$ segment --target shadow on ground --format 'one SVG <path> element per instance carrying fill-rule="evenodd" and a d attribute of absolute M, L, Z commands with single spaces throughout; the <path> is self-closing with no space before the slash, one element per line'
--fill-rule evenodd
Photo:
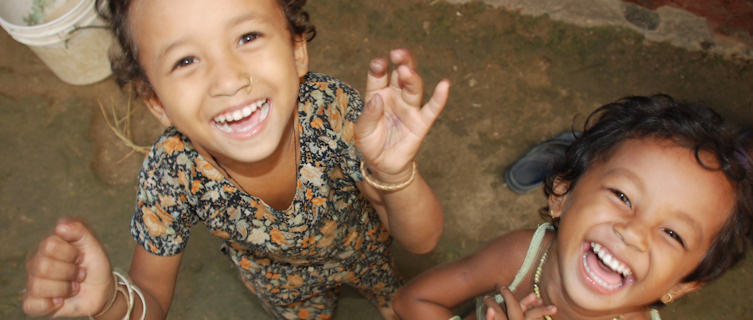
<path fill-rule="evenodd" d="M 521 196 L 506 190 L 500 177 L 506 166 L 532 146 L 569 128 L 597 106 L 627 95 L 646 95 L 660 92 L 713 106 L 729 119 L 753 124 L 753 62 L 740 60 L 734 61 L 646 41 L 628 30 L 609 28 L 580 28 L 541 18 L 519 16 L 480 4 L 452 5 L 437 1 L 368 1 L 316 0 L 308 5 L 320 33 L 311 45 L 312 70 L 333 74 L 362 90 L 368 60 L 395 47 L 410 47 L 417 56 L 429 90 L 443 76 L 453 80 L 450 103 L 428 137 L 419 156 L 420 169 L 441 199 L 446 215 L 446 228 L 440 245 L 432 255 L 415 256 L 396 249 L 400 269 L 408 278 L 435 264 L 464 256 L 488 240 L 511 229 L 535 226 L 539 221 L 536 211 L 545 201 L 540 191 Z M 70 215 L 84 217 L 104 241 L 114 265 L 127 271 L 134 244 L 127 231 L 133 205 L 136 173 L 143 156 L 122 145 L 106 127 L 98 103 L 123 111 L 128 101 L 110 79 L 94 85 L 75 87 L 59 82 L 27 48 L 15 42 L 4 32 L 0 34 L 0 64 L 0 174 L 0 244 L 0 319 L 23 319 L 20 303 L 25 283 L 24 258 L 53 225 L 57 216 Z M 219 243 L 199 227 L 195 231 L 182 265 L 170 319 L 268 319 L 253 296 L 237 280 L 236 271 L 218 249 Z M 665 319 L 740 319 L 753 315 L 753 260 L 749 256 L 741 265 L 697 294 L 684 298 L 662 311 Z M 344 292 L 336 319 L 378 319 L 377 311 L 353 291 Z M 132 119 L 134 141 L 148 146 L 162 129 L 138 103 Z"/>

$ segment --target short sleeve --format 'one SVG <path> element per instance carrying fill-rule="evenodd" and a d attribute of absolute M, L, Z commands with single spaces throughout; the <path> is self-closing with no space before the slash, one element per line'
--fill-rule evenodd
<path fill-rule="evenodd" d="M 362 177 L 360 171 L 360 167 L 361 157 L 355 145 L 355 139 L 354 135 L 355 129 L 355 123 L 362 111 L 363 107 L 363 103 L 360 94 L 352 88 L 348 87 L 349 91 L 345 91 L 348 96 L 345 114 L 343 120 L 341 139 L 344 144 L 342 166 L 343 173 L 347 176 L 351 177 L 354 181 L 361 181 Z"/>
<path fill-rule="evenodd" d="M 345 83 L 328 75 L 313 73 L 308 73 L 300 87 L 299 98 L 301 109 L 298 116 L 303 117 L 302 123 L 309 135 L 313 137 L 323 146 L 319 149 L 330 149 L 337 154 L 329 154 L 325 157 L 336 162 L 343 175 L 355 181 L 361 181 L 360 168 L 360 156 L 355 146 L 354 130 L 356 121 L 361 113 L 363 106 L 360 94 L 354 89 Z"/>
<path fill-rule="evenodd" d="M 154 146 L 145 160 L 139 174 L 139 180 L 135 212 L 131 220 L 130 230 L 137 243 L 151 253 L 162 256 L 174 255 L 181 252 L 185 247 L 190 235 L 190 228 L 199 221 L 191 205 L 190 168 L 186 168 L 191 162 L 185 151 L 187 143 L 177 131 L 170 132 L 170 127 Z"/>

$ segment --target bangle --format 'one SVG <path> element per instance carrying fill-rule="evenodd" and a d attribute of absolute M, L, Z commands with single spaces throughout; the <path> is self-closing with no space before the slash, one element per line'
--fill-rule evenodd
<path fill-rule="evenodd" d="M 108 311 L 112 306 L 116 300 L 119 292 L 124 293 L 125 296 L 127 296 L 123 290 L 118 284 L 118 280 L 114 273 L 113 274 L 113 285 L 114 287 L 112 297 L 105 305 L 102 310 L 95 315 L 91 316 L 90 315 L 90 319 L 94 319 L 101 316 Z"/>
<path fill-rule="evenodd" d="M 117 296 L 120 292 L 126 299 L 127 307 L 127 311 L 122 320 L 129 320 L 134 306 L 135 299 L 134 295 L 137 295 L 142 303 L 142 313 L 140 319 L 144 320 L 146 313 L 146 305 L 143 293 L 137 286 L 129 281 L 127 277 L 115 271 L 112 271 L 115 287 L 113 297 L 106 305 L 103 310 L 96 315 L 88 317 L 91 319 L 101 316 L 109 310 L 117 299 Z"/>
<path fill-rule="evenodd" d="M 144 296 L 141 290 L 134 284 L 130 282 L 128 278 L 124 276 L 117 272 L 113 271 L 114 276 L 116 276 L 121 280 L 117 283 L 126 287 L 128 307 L 126 315 L 123 318 L 123 320 L 129 320 L 134 306 L 134 294 L 139 296 L 139 298 L 142 303 L 142 313 L 140 319 L 143 320 L 145 319 L 146 311 L 146 305 Z"/>
<path fill-rule="evenodd" d="M 395 191 L 400 190 L 406 187 L 414 181 L 416 175 L 417 169 L 417 165 L 415 159 L 412 163 L 412 169 L 410 177 L 405 181 L 401 183 L 395 184 L 384 184 L 375 180 L 366 173 L 365 166 L 365 162 L 361 161 L 360 167 L 360 171 L 364 180 L 370 185 L 375 188 L 384 191 Z"/>

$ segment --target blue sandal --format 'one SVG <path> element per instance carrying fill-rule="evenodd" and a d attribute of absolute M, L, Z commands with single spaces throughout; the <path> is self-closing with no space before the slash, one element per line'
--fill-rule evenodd
<path fill-rule="evenodd" d="M 554 138 L 543 142 L 535 146 L 508 168 L 504 174 L 505 183 L 509 189 L 517 193 L 522 194 L 527 193 L 539 187 L 543 183 L 543 179 L 551 172 L 554 161 L 559 158 L 564 156 L 566 150 L 575 139 L 578 132 L 567 131 L 558 135 Z"/>

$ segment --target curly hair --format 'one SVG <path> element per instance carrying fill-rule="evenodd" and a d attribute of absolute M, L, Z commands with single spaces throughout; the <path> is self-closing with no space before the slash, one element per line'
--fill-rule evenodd
<path fill-rule="evenodd" d="M 117 84 L 122 88 L 130 84 L 134 86 L 134 93 L 141 97 L 148 98 L 153 96 L 154 92 L 144 71 L 138 60 L 138 49 L 129 33 L 128 20 L 128 14 L 133 0 L 95 0 L 95 6 L 99 15 L 109 22 L 111 29 L 121 50 L 114 50 L 110 56 L 111 68 L 115 77 Z M 316 29 L 309 19 L 309 14 L 303 10 L 306 0 L 277 0 L 287 19 L 289 31 L 293 34 L 302 36 L 307 42 L 313 40 L 316 34 Z"/>
<path fill-rule="evenodd" d="M 684 282 L 708 282 L 717 278 L 743 258 L 749 238 L 753 237 L 752 231 L 753 219 L 753 172 L 749 155 L 753 152 L 753 132 L 748 132 L 747 136 L 735 133 L 715 111 L 702 106 L 677 102 L 668 95 L 656 95 L 649 97 L 628 97 L 600 107 L 587 117 L 582 132 L 567 150 L 565 156 L 555 162 L 552 173 L 544 179 L 544 192 L 546 196 L 562 196 L 572 191 L 581 176 L 594 164 L 607 160 L 621 142 L 630 139 L 655 138 L 672 141 L 678 145 L 694 151 L 697 163 L 709 170 L 721 170 L 736 190 L 736 202 L 731 216 L 713 240 L 711 247 L 695 270 L 684 278 Z M 700 155 L 707 152 L 715 155 L 716 160 L 712 166 L 704 162 Z M 550 218 L 548 205 L 540 210 L 540 215 L 557 225 L 558 220 Z M 563 192 L 556 192 L 554 183 L 558 181 L 565 182 L 566 187 Z"/>

